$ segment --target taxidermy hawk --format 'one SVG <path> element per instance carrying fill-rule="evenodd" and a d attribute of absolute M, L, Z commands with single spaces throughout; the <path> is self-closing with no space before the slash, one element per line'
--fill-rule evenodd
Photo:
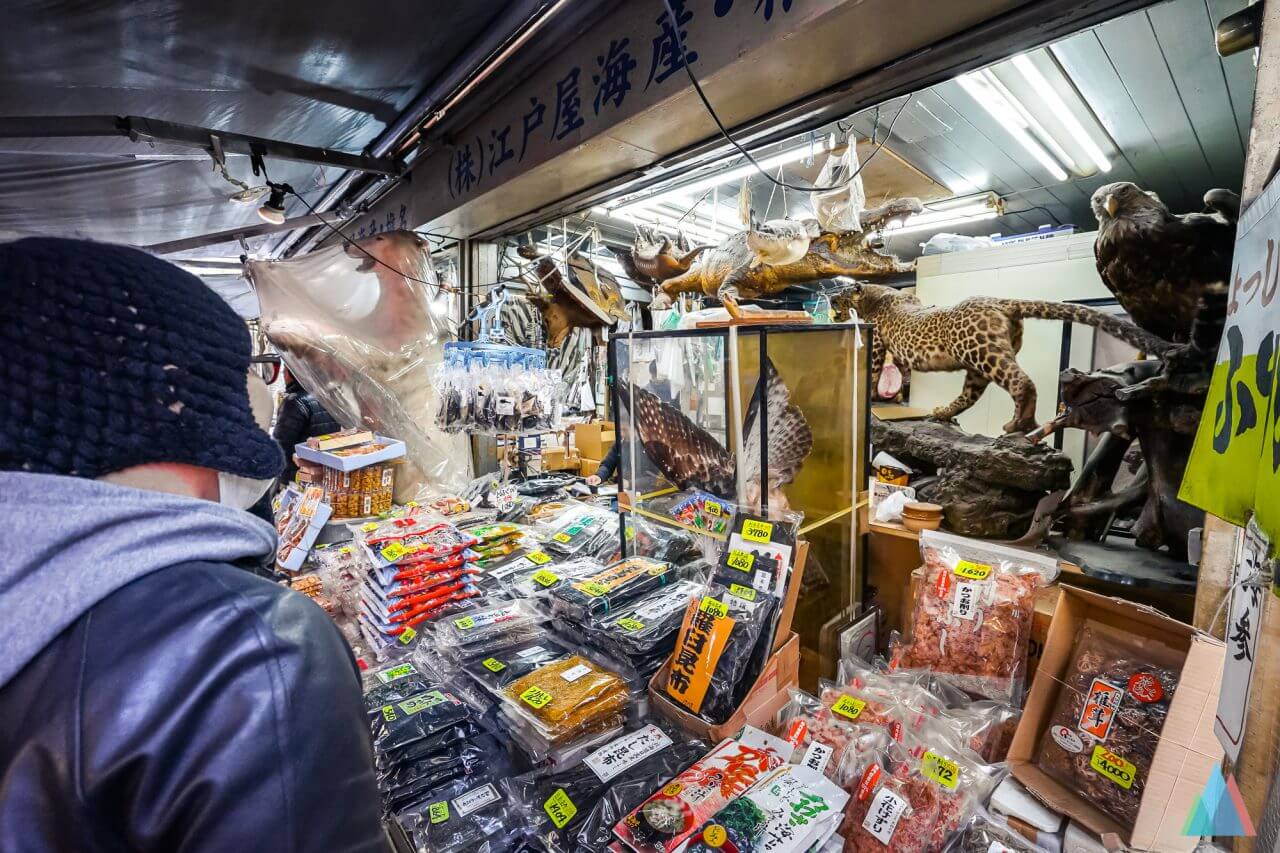
<path fill-rule="evenodd" d="M 682 489 L 697 488 L 719 496 L 735 496 L 737 489 L 737 473 L 732 452 L 675 406 L 644 389 L 625 381 L 618 384 L 621 404 L 632 413 L 638 439 L 647 456 L 669 481 Z M 790 392 L 771 361 L 767 361 L 764 387 L 769 475 L 768 496 L 770 509 L 786 509 L 790 505 L 781 488 L 793 481 L 813 448 L 812 432 L 801 410 L 790 402 Z M 743 452 L 745 461 L 746 503 L 752 507 L 758 507 L 762 489 L 759 465 L 761 457 L 759 416 L 761 404 L 761 383 L 757 383 L 743 426 Z"/>
<path fill-rule="evenodd" d="M 1201 298 L 1207 291 L 1226 287 L 1230 277 L 1240 197 L 1224 189 L 1211 190 L 1203 196 L 1209 213 L 1172 214 L 1154 193 L 1146 192 L 1128 181 L 1103 185 L 1092 195 L 1091 206 L 1100 226 L 1094 247 L 1097 267 L 1104 283 L 1138 326 L 1170 342 L 1187 342 Z"/>

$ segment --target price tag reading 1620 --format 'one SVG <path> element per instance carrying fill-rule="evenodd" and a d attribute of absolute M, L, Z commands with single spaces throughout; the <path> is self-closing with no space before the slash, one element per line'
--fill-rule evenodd
<path fill-rule="evenodd" d="M 990 575 L 993 568 L 989 565 L 966 560 L 959 560 L 954 569 L 954 574 L 960 577 L 972 580 L 986 580 Z"/>
<path fill-rule="evenodd" d="M 537 686 L 531 686 L 521 693 L 519 698 L 532 707 L 536 709 L 541 709 L 553 700 L 553 695 Z"/>
<path fill-rule="evenodd" d="M 754 554 L 738 550 L 731 550 L 726 557 L 726 562 L 729 567 L 735 569 L 745 572 L 750 572 L 754 564 Z"/>
<path fill-rule="evenodd" d="M 747 519 L 744 523 L 741 535 L 744 540 L 759 543 L 769 543 L 771 540 L 772 528 L 772 523 Z"/>

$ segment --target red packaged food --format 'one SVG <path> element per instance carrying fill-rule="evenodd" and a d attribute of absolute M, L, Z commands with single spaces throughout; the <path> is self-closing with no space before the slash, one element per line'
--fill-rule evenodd
<path fill-rule="evenodd" d="M 925 670 L 966 692 L 1020 706 L 1024 690 L 1026 662 L 1037 590 L 1057 577 L 1057 561 L 1047 556 L 932 531 L 921 533 L 921 547 L 925 565 L 913 573 L 917 586 L 915 604 L 908 636 L 893 640 L 890 667 L 895 670 Z"/>
<path fill-rule="evenodd" d="M 849 768 L 858 765 L 854 755 L 868 753 L 888 747 L 889 734 L 883 727 L 872 725 L 860 725 L 837 714 L 820 700 L 799 689 L 791 688 L 789 701 L 775 716 L 772 732 L 794 746 L 791 762 L 823 774 L 838 784 L 843 784 L 842 774 Z"/>

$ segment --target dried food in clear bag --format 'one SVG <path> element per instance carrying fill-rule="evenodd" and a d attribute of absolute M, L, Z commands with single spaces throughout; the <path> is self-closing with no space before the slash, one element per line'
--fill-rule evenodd
<path fill-rule="evenodd" d="M 474 740 L 483 734 L 483 730 L 473 722 L 468 721 L 442 729 L 392 752 L 376 752 L 375 757 L 375 767 L 379 772 L 387 770 L 401 763 L 413 761 L 462 744 Z"/>
<path fill-rule="evenodd" d="M 410 761 L 399 761 L 393 767 L 378 772 L 378 784 L 386 811 L 393 812 L 433 795 L 434 791 L 449 782 L 474 775 L 488 768 L 498 756 L 504 754 L 501 745 L 490 736 L 483 735 L 473 741 L 465 742 Z"/>
<path fill-rule="evenodd" d="M 484 772 L 448 783 L 434 792 L 431 797 L 398 813 L 396 818 L 417 853 L 507 853 L 518 848 L 524 830 L 502 785 L 502 781 L 509 773 L 509 769 L 491 768 Z"/>
<path fill-rule="evenodd" d="M 477 608 L 469 611 L 465 615 L 444 621 L 437 626 L 436 642 L 443 649 L 465 653 L 465 649 L 508 636 L 514 631 L 534 625 L 540 621 L 539 615 L 521 602 L 504 602 L 495 606 Z"/>
<path fill-rule="evenodd" d="M 554 738 L 557 733 L 574 730 L 586 721 L 616 713 L 626 707 L 630 700 L 625 684 L 619 676 L 577 654 L 569 658 L 546 665 L 514 681 L 504 689 L 503 695 L 511 709 L 541 728 L 548 737 Z"/>
<path fill-rule="evenodd" d="M 727 803 L 692 834 L 683 853 L 716 853 L 722 849 L 741 853 L 802 853 L 823 842 L 835 831 L 849 797 L 848 793 L 820 774 L 803 775 L 794 767 L 785 767 L 774 771 L 759 780 L 740 796 Z"/>
<path fill-rule="evenodd" d="M 702 539 L 684 531 L 664 524 L 653 522 L 637 513 L 624 513 L 626 543 L 624 552 L 624 556 L 644 556 L 672 563 L 681 562 L 697 552 L 699 543 L 694 539 Z"/>
<path fill-rule="evenodd" d="M 1021 703 L 1036 594 L 1040 587 L 1057 576 L 1057 562 L 1049 557 L 926 530 L 920 535 L 924 566 L 916 571 L 917 590 L 909 636 L 894 641 L 891 664 L 894 669 L 924 669 L 968 692 L 1017 705 Z"/>
<path fill-rule="evenodd" d="M 719 497 L 698 489 L 693 489 L 685 494 L 666 511 L 675 520 L 690 527 L 716 534 L 724 534 L 728 531 L 733 515 L 737 510 L 736 505 Z"/>
<path fill-rule="evenodd" d="M 1133 827 L 1145 789 L 1149 771 L 1180 676 L 1185 653 L 1156 640 L 1139 636 L 1087 619 L 1078 631 L 1071 661 L 1059 687 L 1049 726 L 1041 738 L 1035 762 L 1041 769 L 1125 826 Z"/>
<path fill-rule="evenodd" d="M 1042 853 L 1043 849 L 1014 830 L 1003 820 L 982 810 L 971 821 L 961 834 L 951 849 L 952 853 Z"/>
<path fill-rule="evenodd" d="M 593 618 L 588 630 L 594 635 L 599 635 L 607 646 L 623 651 L 628 655 L 644 655 L 661 646 L 665 653 L 669 652 L 674 636 L 680 627 L 689 602 L 705 588 L 698 580 L 679 580 L 607 614 Z"/>
<path fill-rule="evenodd" d="M 688 710 L 713 723 L 722 723 L 730 717 L 735 709 L 735 695 L 751 661 L 759 639 L 770 624 L 776 601 L 771 595 L 756 595 L 751 587 L 734 590 L 712 583 L 701 598 L 688 604 L 663 687 L 667 696 Z"/>
<path fill-rule="evenodd" d="M 520 598 L 536 598 L 548 595 L 566 585 L 587 579 L 603 571 L 604 567 L 599 561 L 589 558 L 580 558 L 565 560 L 552 558 L 544 552 L 534 551 L 525 555 L 522 562 L 504 573 L 506 587 L 513 596 Z"/>
<path fill-rule="evenodd" d="M 435 733 L 468 720 L 471 713 L 465 703 L 436 688 L 381 707 L 373 726 L 374 746 L 377 751 L 392 752 Z"/>
<path fill-rule="evenodd" d="M 633 809 L 614 826 L 614 834 L 636 853 L 669 853 L 680 848 L 706 820 L 753 785 L 757 780 L 786 763 L 791 751 L 790 744 L 747 725 L 737 739 L 724 739 L 713 750 L 691 765 Z"/>
<path fill-rule="evenodd" d="M 836 713 L 817 698 L 797 688 L 789 688 L 790 700 L 775 715 L 771 729 L 773 734 L 784 739 L 795 747 L 790 762 L 839 782 L 842 772 L 852 765 L 853 754 L 869 754 L 887 747 L 890 739 L 888 732 L 879 726 L 861 725 Z"/>
<path fill-rule="evenodd" d="M 707 743 L 663 723 L 647 723 L 620 734 L 595 749 L 580 762 L 564 770 L 552 773 L 536 771 L 515 777 L 506 783 L 514 799 L 521 804 L 522 816 L 538 838 L 553 849 L 567 851 L 601 851 L 613 837 L 613 825 L 655 791 L 706 753 Z"/>
<path fill-rule="evenodd" d="M 554 662 L 567 659 L 575 653 L 569 648 L 551 639 L 546 633 L 537 638 L 504 646 L 485 655 L 472 656 L 461 662 L 461 669 L 491 691 L 498 692 L 520 678 Z"/>
<path fill-rule="evenodd" d="M 992 700 L 979 700 L 964 706 L 948 709 L 937 718 L 938 722 L 954 730 L 960 741 L 981 758 L 989 763 L 997 763 L 1005 760 L 1022 713 L 1020 709 Z"/>
<path fill-rule="evenodd" d="M 677 580 L 682 576 L 681 572 L 670 564 L 644 557 L 630 557 L 612 564 L 596 573 L 555 589 L 552 594 L 552 604 L 554 612 L 567 614 L 575 618 L 585 619 L 592 615 L 608 613 L 650 592 Z"/>
<path fill-rule="evenodd" d="M 581 504 L 581 509 L 570 510 L 557 517 L 554 523 L 548 525 L 544 544 L 547 551 L 565 558 L 592 554 L 601 538 L 616 539 L 616 517 L 596 510 Z"/>
<path fill-rule="evenodd" d="M 399 661 L 392 665 L 375 670 L 365 676 L 364 680 L 367 687 L 364 694 L 365 705 L 371 715 L 379 715 L 383 705 L 400 701 L 430 689 L 431 681 L 410 661 Z"/>

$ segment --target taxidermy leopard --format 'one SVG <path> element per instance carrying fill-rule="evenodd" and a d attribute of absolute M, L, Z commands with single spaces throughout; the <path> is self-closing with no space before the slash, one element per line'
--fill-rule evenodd
<path fill-rule="evenodd" d="M 861 320 L 875 324 L 872 373 L 878 376 L 887 349 L 898 365 L 921 371 L 965 371 L 965 381 L 960 395 L 948 405 L 934 409 L 933 417 L 950 420 L 973 406 L 992 381 L 1011 395 L 1015 405 L 1015 417 L 1003 427 L 1007 433 L 1034 430 L 1037 393 L 1032 381 L 1015 360 L 1022 343 L 1024 319 L 1062 320 L 1090 325 L 1149 354 L 1163 354 L 1171 345 L 1122 319 L 1085 306 L 1047 301 L 972 297 L 949 307 L 922 305 L 914 295 L 885 286 L 858 283 L 849 298 Z"/>

